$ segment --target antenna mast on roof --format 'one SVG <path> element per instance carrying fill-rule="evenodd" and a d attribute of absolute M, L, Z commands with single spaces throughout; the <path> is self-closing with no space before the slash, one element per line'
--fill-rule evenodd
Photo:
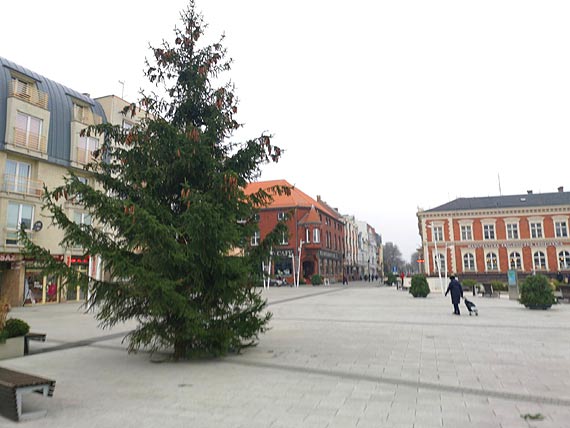
<path fill-rule="evenodd" d="M 501 185 L 500 179 L 500 175 L 498 172 L 497 176 L 498 174 L 498 183 L 499 191 L 499 195 L 502 196 Z"/>

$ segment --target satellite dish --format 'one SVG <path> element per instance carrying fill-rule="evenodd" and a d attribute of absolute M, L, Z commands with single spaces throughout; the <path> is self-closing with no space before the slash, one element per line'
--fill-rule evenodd
<path fill-rule="evenodd" d="M 34 230 L 32 231 L 38 232 L 43 229 L 43 225 L 42 221 L 39 221 L 39 220 L 35 222 L 32 228 Z"/>

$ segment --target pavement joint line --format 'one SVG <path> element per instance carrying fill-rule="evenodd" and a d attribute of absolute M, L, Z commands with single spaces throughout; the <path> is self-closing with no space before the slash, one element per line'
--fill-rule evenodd
<path fill-rule="evenodd" d="M 330 290 L 322 291 L 306 295 L 293 297 L 285 299 L 273 301 L 266 304 L 268 305 L 265 306 L 270 306 L 283 303 L 314 297 L 322 295 L 340 291 L 346 290 L 346 288 L 335 288 Z"/>
<path fill-rule="evenodd" d="M 316 322 L 324 322 L 329 323 L 333 322 L 342 323 L 367 324 L 396 325 L 427 326 L 432 326 L 441 327 L 441 323 L 417 321 L 391 321 L 369 320 L 339 319 L 325 318 L 279 317 L 281 318 L 272 318 L 272 320 L 289 321 Z M 457 323 L 453 322 L 453 326 L 470 327 L 492 328 L 521 329 L 546 330 L 550 332 L 554 329 L 566 329 L 567 325 L 552 325 L 541 327 L 543 326 L 521 325 L 501 325 L 493 324 Z"/>
<path fill-rule="evenodd" d="M 124 337 L 132 331 L 124 331 L 126 332 L 115 333 L 103 336 L 94 337 L 73 342 L 60 342 L 62 344 L 51 347 L 46 347 L 39 350 L 32 353 L 37 354 L 67 350 L 79 347 L 89 346 L 95 343 L 113 339 L 120 337 Z"/>
<path fill-rule="evenodd" d="M 329 377 L 340 378 L 355 381 L 362 381 L 414 388 L 414 389 L 423 388 L 442 392 L 459 393 L 484 397 L 551 405 L 563 407 L 570 407 L 570 399 L 540 396 L 535 395 L 510 392 L 504 392 L 446 385 L 427 382 L 419 382 L 410 380 L 377 376 L 340 371 L 311 368 L 290 365 L 266 363 L 258 361 L 247 360 L 225 359 L 223 363 L 250 367 L 254 367 L 298 373 L 318 375 Z"/>

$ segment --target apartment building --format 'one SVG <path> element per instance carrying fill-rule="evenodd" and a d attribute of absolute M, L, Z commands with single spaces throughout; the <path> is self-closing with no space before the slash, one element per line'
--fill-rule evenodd
<path fill-rule="evenodd" d="M 44 186 L 51 188 L 61 184 L 63 178 L 70 170 L 87 183 L 92 181 L 91 174 L 83 168 L 90 161 L 92 152 L 98 148 L 102 141 L 102 136 L 81 136 L 80 132 L 89 125 L 99 124 L 112 119 L 112 123 L 130 126 L 136 120 L 116 116 L 127 103 L 116 96 L 111 96 L 95 99 L 64 86 L 8 60 L 0 57 L 0 295 L 6 297 L 12 305 L 51 303 L 66 301 L 80 301 L 85 299 L 84 290 L 77 285 L 63 284 L 59 278 L 45 275 L 33 260 L 25 259 L 22 255 L 17 236 L 20 224 L 24 224 L 34 242 L 48 249 L 54 257 L 81 271 L 87 271 L 90 259 L 82 248 L 63 248 L 59 243 L 64 234 L 53 226 L 47 213 L 43 212 L 41 199 Z M 68 216 L 76 222 L 90 224 L 91 216 L 70 199 L 62 204 Z"/>
<path fill-rule="evenodd" d="M 570 272 L 570 238 L 568 229 L 570 216 L 570 192 L 565 192 L 561 186 L 557 192 L 536 194 L 529 190 L 526 194 L 475 198 L 459 198 L 432 209 L 418 211 L 417 215 L 427 275 L 438 275 L 438 263 L 440 272 L 458 273 L 462 278 L 485 280 L 499 279 L 506 282 L 507 270 L 515 270 L 521 277 L 538 272 L 551 276 L 560 271 L 566 277 Z"/>

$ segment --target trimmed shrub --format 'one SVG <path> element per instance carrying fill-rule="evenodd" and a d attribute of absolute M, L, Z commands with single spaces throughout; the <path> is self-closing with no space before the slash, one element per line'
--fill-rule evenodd
<path fill-rule="evenodd" d="M 4 330 L 7 334 L 7 338 L 19 337 L 25 335 L 29 332 L 30 328 L 29 324 L 20 319 L 13 318 L 6 320 Z"/>
<path fill-rule="evenodd" d="M 520 288 L 520 297 L 519 302 L 529 308 L 549 308 L 556 300 L 554 296 L 552 288 L 547 277 L 540 274 L 526 277 Z"/>
<path fill-rule="evenodd" d="M 471 293 L 473 289 L 473 286 L 476 286 L 477 282 L 476 280 L 470 279 L 466 279 L 462 281 L 461 282 L 461 283 L 463 290 L 464 293 L 467 292 Z"/>
<path fill-rule="evenodd" d="M 490 282 L 491 286 L 492 286 L 494 291 L 508 291 L 508 287 L 507 284 L 497 280 L 495 280 Z"/>
<path fill-rule="evenodd" d="M 322 276 L 318 274 L 314 274 L 311 278 L 311 284 L 314 285 L 321 285 L 323 284 L 323 280 Z"/>
<path fill-rule="evenodd" d="M 417 274 L 412 277 L 411 282 L 411 286 L 409 292 L 415 297 L 426 297 L 430 292 L 429 286 L 427 280 L 425 276 L 420 274 Z"/>
<path fill-rule="evenodd" d="M 387 274 L 386 284 L 387 283 L 391 285 L 393 285 L 397 282 L 397 278 L 396 275 L 390 272 L 390 273 Z"/>

